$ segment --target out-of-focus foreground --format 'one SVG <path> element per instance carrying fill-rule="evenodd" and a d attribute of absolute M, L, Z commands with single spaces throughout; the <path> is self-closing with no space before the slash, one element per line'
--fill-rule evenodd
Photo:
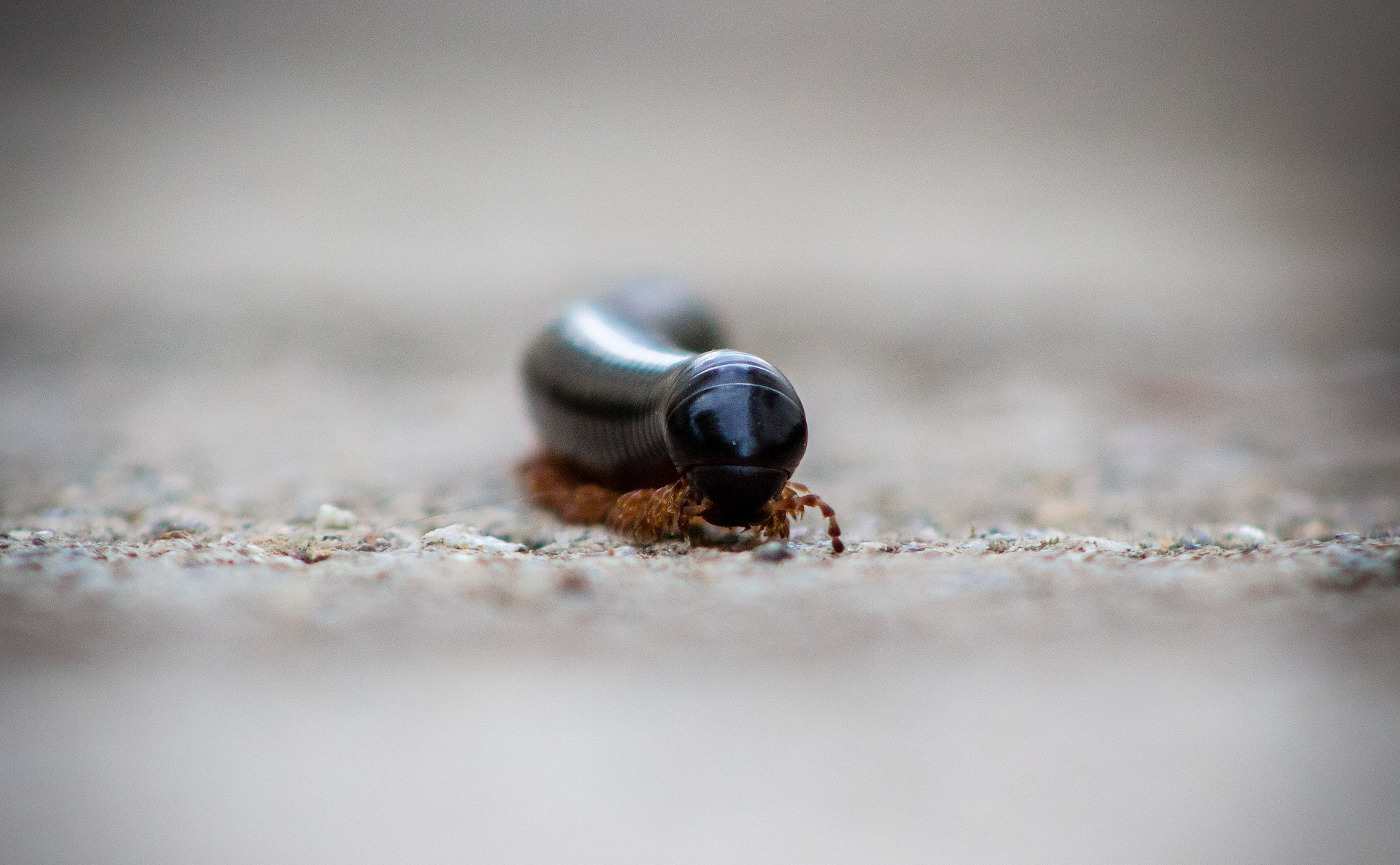
<path fill-rule="evenodd" d="M 1400 712 L 1400 302 L 1397 15 L 1376 6 L 1129 9 L 1104 3 L 579 5 L 322 3 L 266 8 L 248 2 L 110 8 L 58 2 L 19 13 L 0 43 L 0 794 L 0 861 L 928 861 L 1394 862 L 1400 855 Z M 803 525 L 787 562 L 671 544 L 640 551 L 600 531 L 561 525 L 521 504 L 510 466 L 532 446 L 514 378 L 520 347 L 563 300 L 648 271 L 691 280 L 733 321 L 735 342 L 784 368 L 807 403 L 812 443 L 799 475 L 839 509 L 853 552 L 833 560 Z"/>

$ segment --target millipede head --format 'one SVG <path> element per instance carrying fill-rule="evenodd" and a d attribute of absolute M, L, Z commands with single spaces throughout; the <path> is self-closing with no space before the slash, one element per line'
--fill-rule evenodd
<path fill-rule="evenodd" d="M 754 356 L 734 351 L 713 351 L 700 355 L 674 376 L 664 415 L 667 452 L 678 472 L 711 504 L 703 516 L 714 525 L 733 527 L 756 525 L 767 517 L 767 505 L 779 495 L 806 451 L 807 429 L 804 410 L 790 382 L 770 364 Z"/>

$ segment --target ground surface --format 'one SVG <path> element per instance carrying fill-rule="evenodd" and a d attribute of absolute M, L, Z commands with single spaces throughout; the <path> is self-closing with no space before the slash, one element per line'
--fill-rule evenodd
<path fill-rule="evenodd" d="M 1315 369 L 1280 363 L 1177 377 L 999 366 L 933 388 L 893 366 L 791 367 L 812 413 L 813 445 L 803 475 L 840 509 L 852 551 L 833 558 L 810 519 L 784 562 L 676 542 L 638 549 L 599 530 L 563 525 L 519 502 L 509 469 L 530 443 L 510 367 L 471 378 L 381 377 L 289 362 L 248 374 L 29 371 L 6 378 L 6 532 L 0 540 L 4 842 L 7 861 L 130 861 L 462 861 L 918 861 L 936 853 L 971 861 L 1391 861 L 1400 849 L 1392 808 L 1400 798 L 1400 548 L 1393 485 L 1400 445 L 1372 396 L 1396 379 L 1384 357 Z"/>

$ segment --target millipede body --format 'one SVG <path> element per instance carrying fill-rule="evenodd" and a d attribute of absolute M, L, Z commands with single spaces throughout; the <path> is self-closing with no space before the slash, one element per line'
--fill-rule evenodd
<path fill-rule="evenodd" d="M 721 348 L 724 333 L 715 317 L 694 297 L 667 283 L 640 283 L 597 300 L 574 302 L 531 344 L 524 362 L 524 378 L 528 403 L 545 450 L 523 466 L 524 482 L 536 503 L 573 522 L 606 522 L 611 529 L 645 542 L 686 533 L 697 520 L 724 527 L 756 527 L 763 538 L 788 538 L 790 520 L 812 506 L 827 516 L 833 550 L 841 552 L 840 530 L 831 508 L 805 487 L 790 480 L 807 447 L 807 425 L 802 404 L 793 386 L 774 366 L 755 356 Z"/>

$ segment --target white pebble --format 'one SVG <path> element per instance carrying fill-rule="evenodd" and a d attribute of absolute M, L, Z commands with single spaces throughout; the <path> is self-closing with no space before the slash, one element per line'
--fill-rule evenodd
<path fill-rule="evenodd" d="M 1248 549 L 1257 547 L 1270 541 L 1269 535 L 1260 529 L 1249 525 L 1240 525 L 1226 533 L 1220 545 L 1228 549 Z"/>
<path fill-rule="evenodd" d="M 328 503 L 323 503 L 319 508 L 315 521 L 315 529 L 318 534 L 326 529 L 348 529 L 354 527 L 358 521 L 356 515 L 351 511 L 337 507 Z"/>
<path fill-rule="evenodd" d="M 423 537 L 422 542 L 424 546 L 439 545 L 455 549 L 472 549 L 496 552 L 522 552 L 526 549 L 523 545 L 481 534 L 458 523 L 426 533 Z"/>

